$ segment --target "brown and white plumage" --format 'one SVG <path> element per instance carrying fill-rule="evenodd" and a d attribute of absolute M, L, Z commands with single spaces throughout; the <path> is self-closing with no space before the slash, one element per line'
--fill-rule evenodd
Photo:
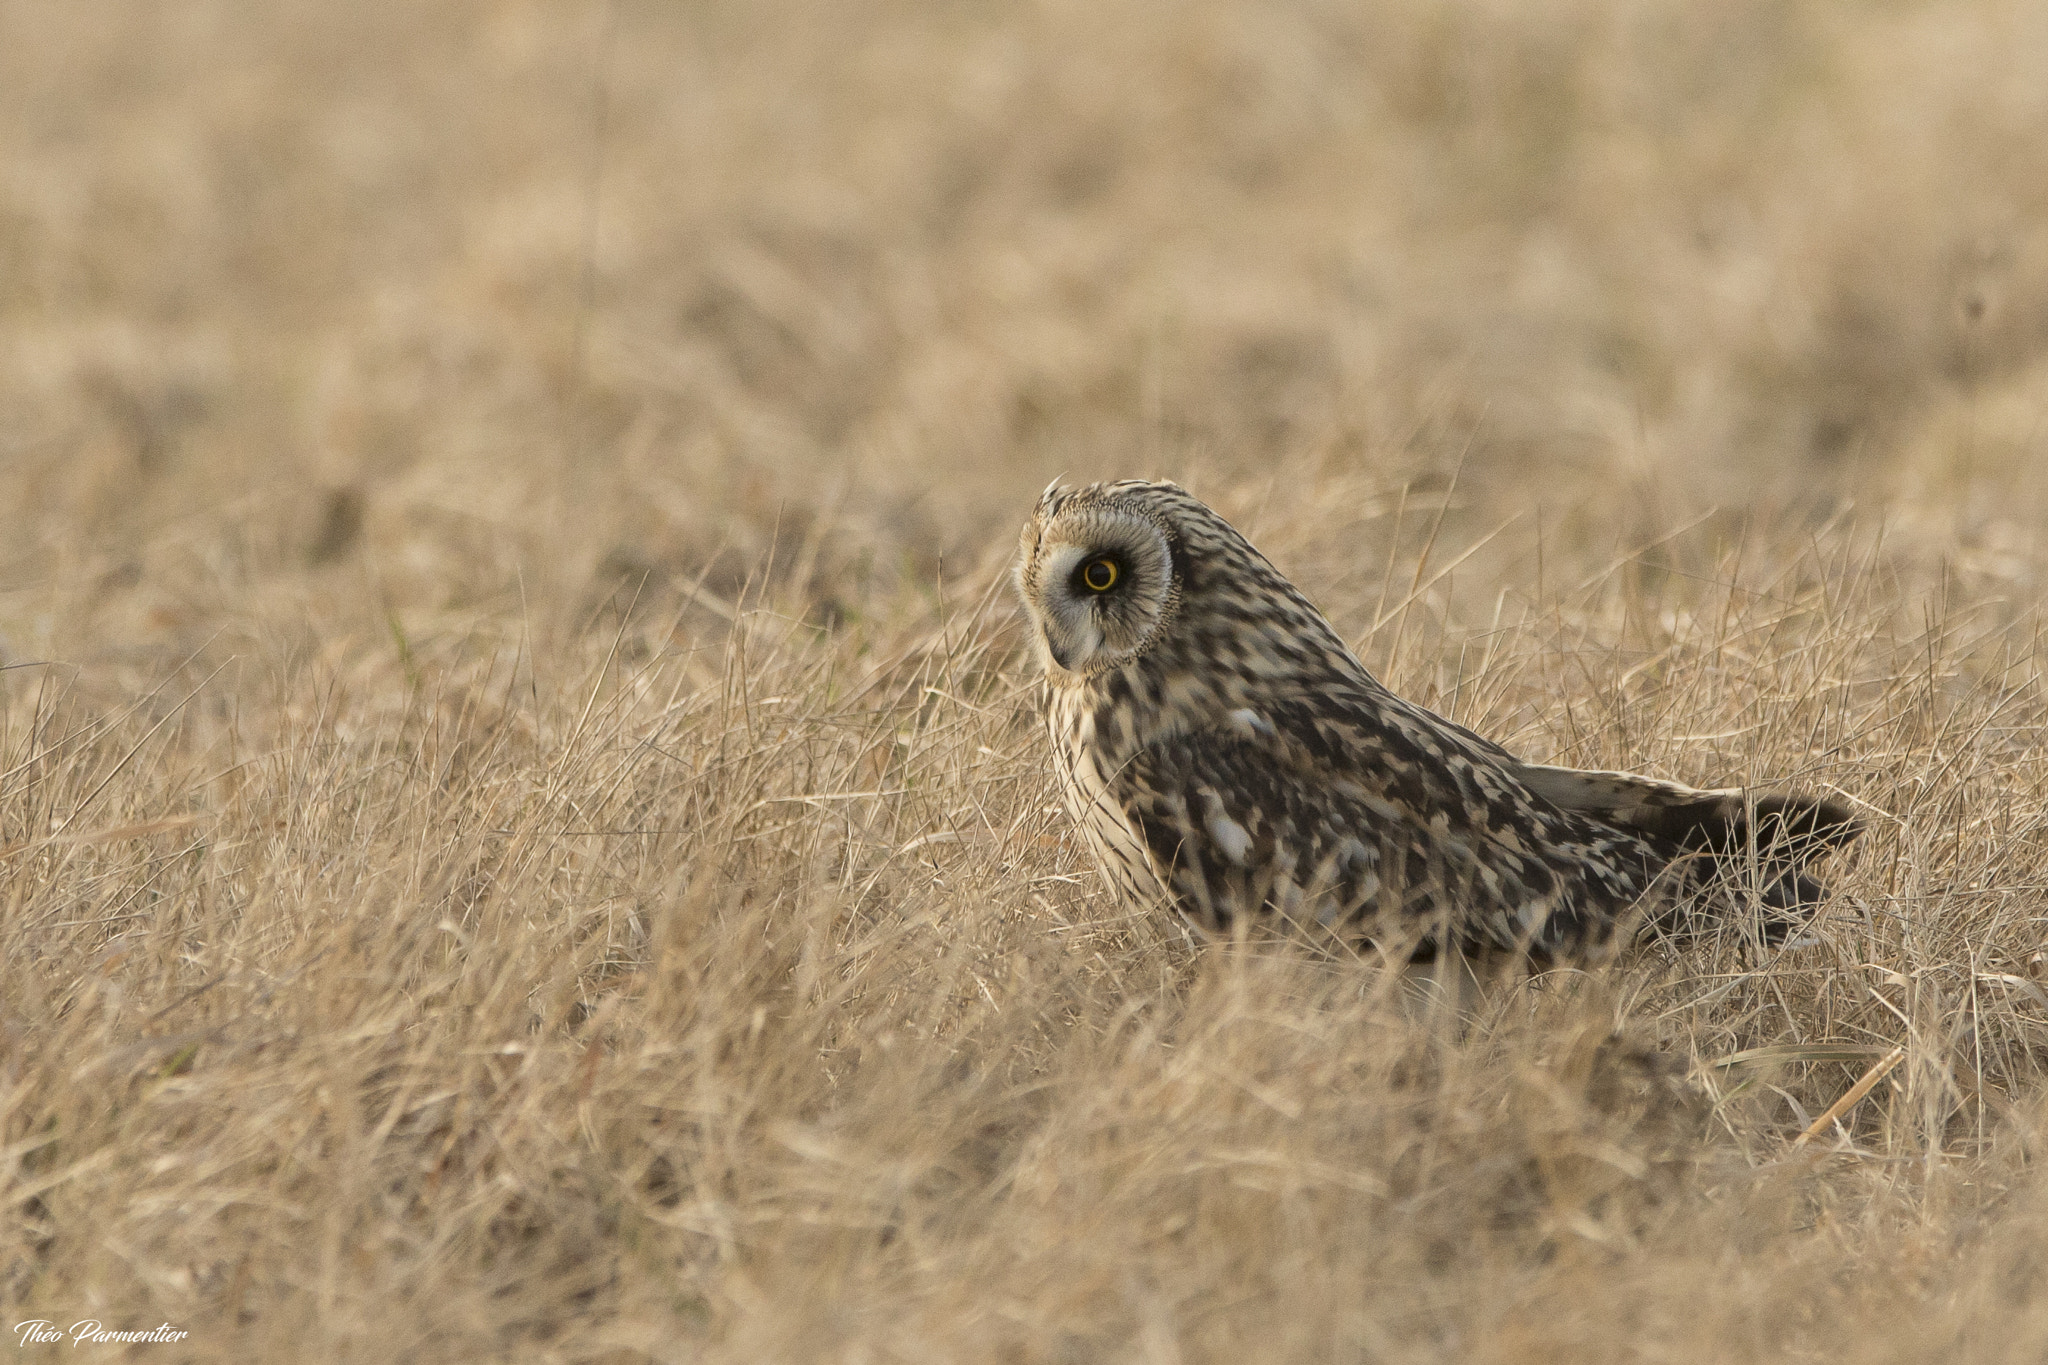
<path fill-rule="evenodd" d="M 1702 899 L 1725 893 L 1715 874 L 1726 863 L 1753 868 L 1767 919 L 1780 932 L 1821 894 L 1801 866 L 1813 852 L 1849 841 L 1858 827 L 1842 804 L 1814 797 L 1699 790 L 1625 773 L 1588 772 L 1523 763 L 1498 745 L 1393 694 L 1373 678 L 1317 609 L 1220 516 L 1173 483 L 1131 481 L 1047 490 L 1022 534 L 1016 578 L 1046 670 L 1049 721 L 1064 798 L 1113 884 L 1134 901 L 1166 900 L 1200 931 L 1223 932 L 1242 917 L 1273 915 L 1424 958 L 1441 946 L 1526 952 L 1545 958 L 1600 949 L 1624 926 L 1669 921 Z"/>

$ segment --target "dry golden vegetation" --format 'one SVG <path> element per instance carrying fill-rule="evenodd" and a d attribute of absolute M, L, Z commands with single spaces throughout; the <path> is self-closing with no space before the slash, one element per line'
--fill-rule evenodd
<path fill-rule="evenodd" d="M 1128 0 L 265 4 L 10 0 L 0 11 L 0 1259 L 4 1317 L 190 1332 L 136 1358 L 399 1361 L 2038 1361 L 2048 1349 L 2048 993 L 2041 548 L 2048 464 L 2048 11 L 2035 4 Z M 1058 811 L 1004 570 L 1018 523 L 1046 480 L 1175 475 L 1237 519 L 1399 689 L 1534 756 L 1714 783 L 1790 780 L 1862 802 L 1869 822 L 1808 945 L 1761 955 L 1734 934 L 1503 988 L 1461 1032 L 1412 1015 L 1366 967 L 1272 945 L 1202 948 L 1107 901 Z"/>

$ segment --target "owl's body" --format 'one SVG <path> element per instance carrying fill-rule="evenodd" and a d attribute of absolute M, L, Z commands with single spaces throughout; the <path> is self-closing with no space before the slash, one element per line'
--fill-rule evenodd
<path fill-rule="evenodd" d="M 1137 903 L 1166 901 L 1201 932 L 1225 932 L 1242 917 L 1274 917 L 1420 958 L 1447 944 L 1465 951 L 1504 950 L 1549 958 L 1598 950 L 1624 928 L 1667 920 L 1714 890 L 1719 861 L 1752 867 L 1765 910 L 1786 924 L 1820 892 L 1799 866 L 1811 852 L 1852 838 L 1856 824 L 1839 804 L 1811 798 L 1697 790 L 1637 776 L 1526 765 L 1497 745 L 1392 694 L 1374 679 L 1319 612 L 1222 518 L 1174 484 L 1133 481 L 1046 492 L 1023 535 L 1018 580 L 1047 669 L 1048 716 L 1064 797 L 1112 884 Z"/>

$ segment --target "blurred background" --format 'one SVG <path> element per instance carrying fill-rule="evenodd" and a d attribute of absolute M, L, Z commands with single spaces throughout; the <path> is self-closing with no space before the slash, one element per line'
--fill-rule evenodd
<path fill-rule="evenodd" d="M 58 1321 L 191 1328 L 189 1359 L 869 1359 L 2048 1360 L 2041 1162 L 2048 1015 L 2041 526 L 2048 523 L 2048 5 L 2032 0 L 0 0 L 0 1074 L 0 1300 Z M 1058 809 L 1001 573 L 1043 485 L 1144 473 L 1179 477 L 1253 535 L 1397 689 L 1534 759 L 1842 793 L 1870 818 L 1812 947 L 1758 958 L 1736 933 L 1505 1008 L 1461 1044 L 1386 1029 L 1384 998 L 1310 962 L 1186 954 L 1164 921 L 1110 904 Z M 1792 1135 L 1858 1092 L 1841 1132 L 1782 1162 Z M 1657 1047 L 1613 1046 L 1625 1013 Z"/>
<path fill-rule="evenodd" d="M 2027 3 L 1300 0 L 879 0 L 267 3 L 8 0 L 0 16 L 0 625 L 14 655 L 195 647 L 233 613 L 289 622 L 584 606 L 618 582 L 675 578 L 727 602 L 764 564 L 830 621 L 952 565 L 987 568 L 1048 479 L 1174 473 L 1273 535 L 1311 506 L 1344 532 L 1334 552 L 1385 557 L 1373 519 L 1435 506 L 1453 542 L 1520 516 L 1501 575 L 1530 571 L 1535 546 L 1600 555 L 1708 516 L 1737 536 L 1750 508 L 1811 525 L 1845 516 L 2026 586 L 2048 486 L 2048 7 Z"/>

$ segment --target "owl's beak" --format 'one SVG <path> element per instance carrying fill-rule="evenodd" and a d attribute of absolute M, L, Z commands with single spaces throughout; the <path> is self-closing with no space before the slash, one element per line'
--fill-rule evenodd
<path fill-rule="evenodd" d="M 1054 630 L 1050 622 L 1041 626 L 1041 634 L 1048 657 L 1062 670 L 1073 673 L 1093 658 L 1104 643 L 1100 627 L 1091 622 L 1084 622 L 1079 629 L 1070 628 Z"/>

